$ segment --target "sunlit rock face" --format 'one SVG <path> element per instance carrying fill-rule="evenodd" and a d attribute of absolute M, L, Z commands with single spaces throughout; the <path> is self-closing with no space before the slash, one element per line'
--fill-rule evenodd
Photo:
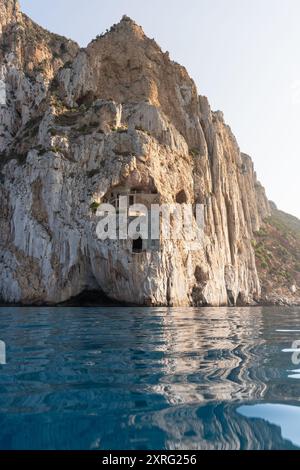
<path fill-rule="evenodd" d="M 49 84 L 59 69 L 65 62 L 73 59 L 79 48 L 74 42 L 57 35 L 48 32 L 36 24 L 20 11 L 19 4 L 17 0 L 0 0 L 0 138 L 0 152 L 9 153 L 9 148 L 13 143 L 24 139 L 24 127 L 37 113 L 39 107 L 47 95 Z"/>
<path fill-rule="evenodd" d="M 184 68 L 170 60 L 168 53 L 163 53 L 155 42 L 144 35 L 143 30 L 126 16 L 107 33 L 93 41 L 86 49 L 79 49 L 76 44 L 42 29 L 20 12 L 16 2 L 2 0 L 0 22 L 0 153 L 1 176 L 0 197 L 0 295 L 5 302 L 44 303 L 62 302 L 86 290 L 97 289 L 115 300 L 148 305 L 205 305 L 250 304 L 260 299 L 260 284 L 251 240 L 270 210 L 264 190 L 257 181 L 251 158 L 241 153 L 237 143 L 221 112 L 212 112 L 207 99 L 199 95 L 195 85 Z M 97 217 L 93 209 L 119 187 L 128 194 L 156 194 L 162 203 L 190 203 L 203 205 L 205 223 L 204 236 L 193 251 L 186 240 L 161 240 L 157 248 L 135 251 L 132 242 L 100 241 L 96 234 Z"/>

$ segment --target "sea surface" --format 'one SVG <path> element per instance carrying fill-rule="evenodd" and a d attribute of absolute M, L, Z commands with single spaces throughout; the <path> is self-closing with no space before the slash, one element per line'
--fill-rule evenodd
<path fill-rule="evenodd" d="M 115 307 L 99 308 L 6 308 L 0 309 L 0 342 L 0 361 L 7 363 L 0 365 L 0 449 L 127 449 L 300 449 L 300 308 L 209 308 L 205 309 L 129 308 Z"/>

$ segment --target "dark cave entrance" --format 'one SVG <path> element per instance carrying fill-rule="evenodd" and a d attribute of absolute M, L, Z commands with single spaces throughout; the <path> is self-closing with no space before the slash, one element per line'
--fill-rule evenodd
<path fill-rule="evenodd" d="M 132 245 L 132 249 L 133 253 L 141 253 L 143 250 L 143 241 L 141 237 L 138 238 L 133 240 Z"/>

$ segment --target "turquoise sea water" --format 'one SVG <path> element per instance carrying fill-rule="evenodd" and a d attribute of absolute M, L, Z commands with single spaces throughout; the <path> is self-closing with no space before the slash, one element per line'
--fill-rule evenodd
<path fill-rule="evenodd" d="M 173 309 L 155 308 L 65 308 L 0 308 L 0 339 L 6 344 L 6 365 L 0 365 L 0 449 L 222 449 L 300 449 L 300 355 L 296 341 L 300 340 L 300 308 Z"/>

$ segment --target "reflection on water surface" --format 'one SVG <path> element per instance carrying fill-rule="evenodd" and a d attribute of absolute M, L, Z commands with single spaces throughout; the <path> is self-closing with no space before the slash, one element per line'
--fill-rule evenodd
<path fill-rule="evenodd" d="M 175 309 L 151 308 L 65 308 L 0 308 L 0 339 L 6 343 L 7 365 L 0 365 L 0 449 L 280 449 L 300 447 L 297 423 L 300 378 L 300 356 L 292 345 L 300 339 L 300 308 Z"/>

